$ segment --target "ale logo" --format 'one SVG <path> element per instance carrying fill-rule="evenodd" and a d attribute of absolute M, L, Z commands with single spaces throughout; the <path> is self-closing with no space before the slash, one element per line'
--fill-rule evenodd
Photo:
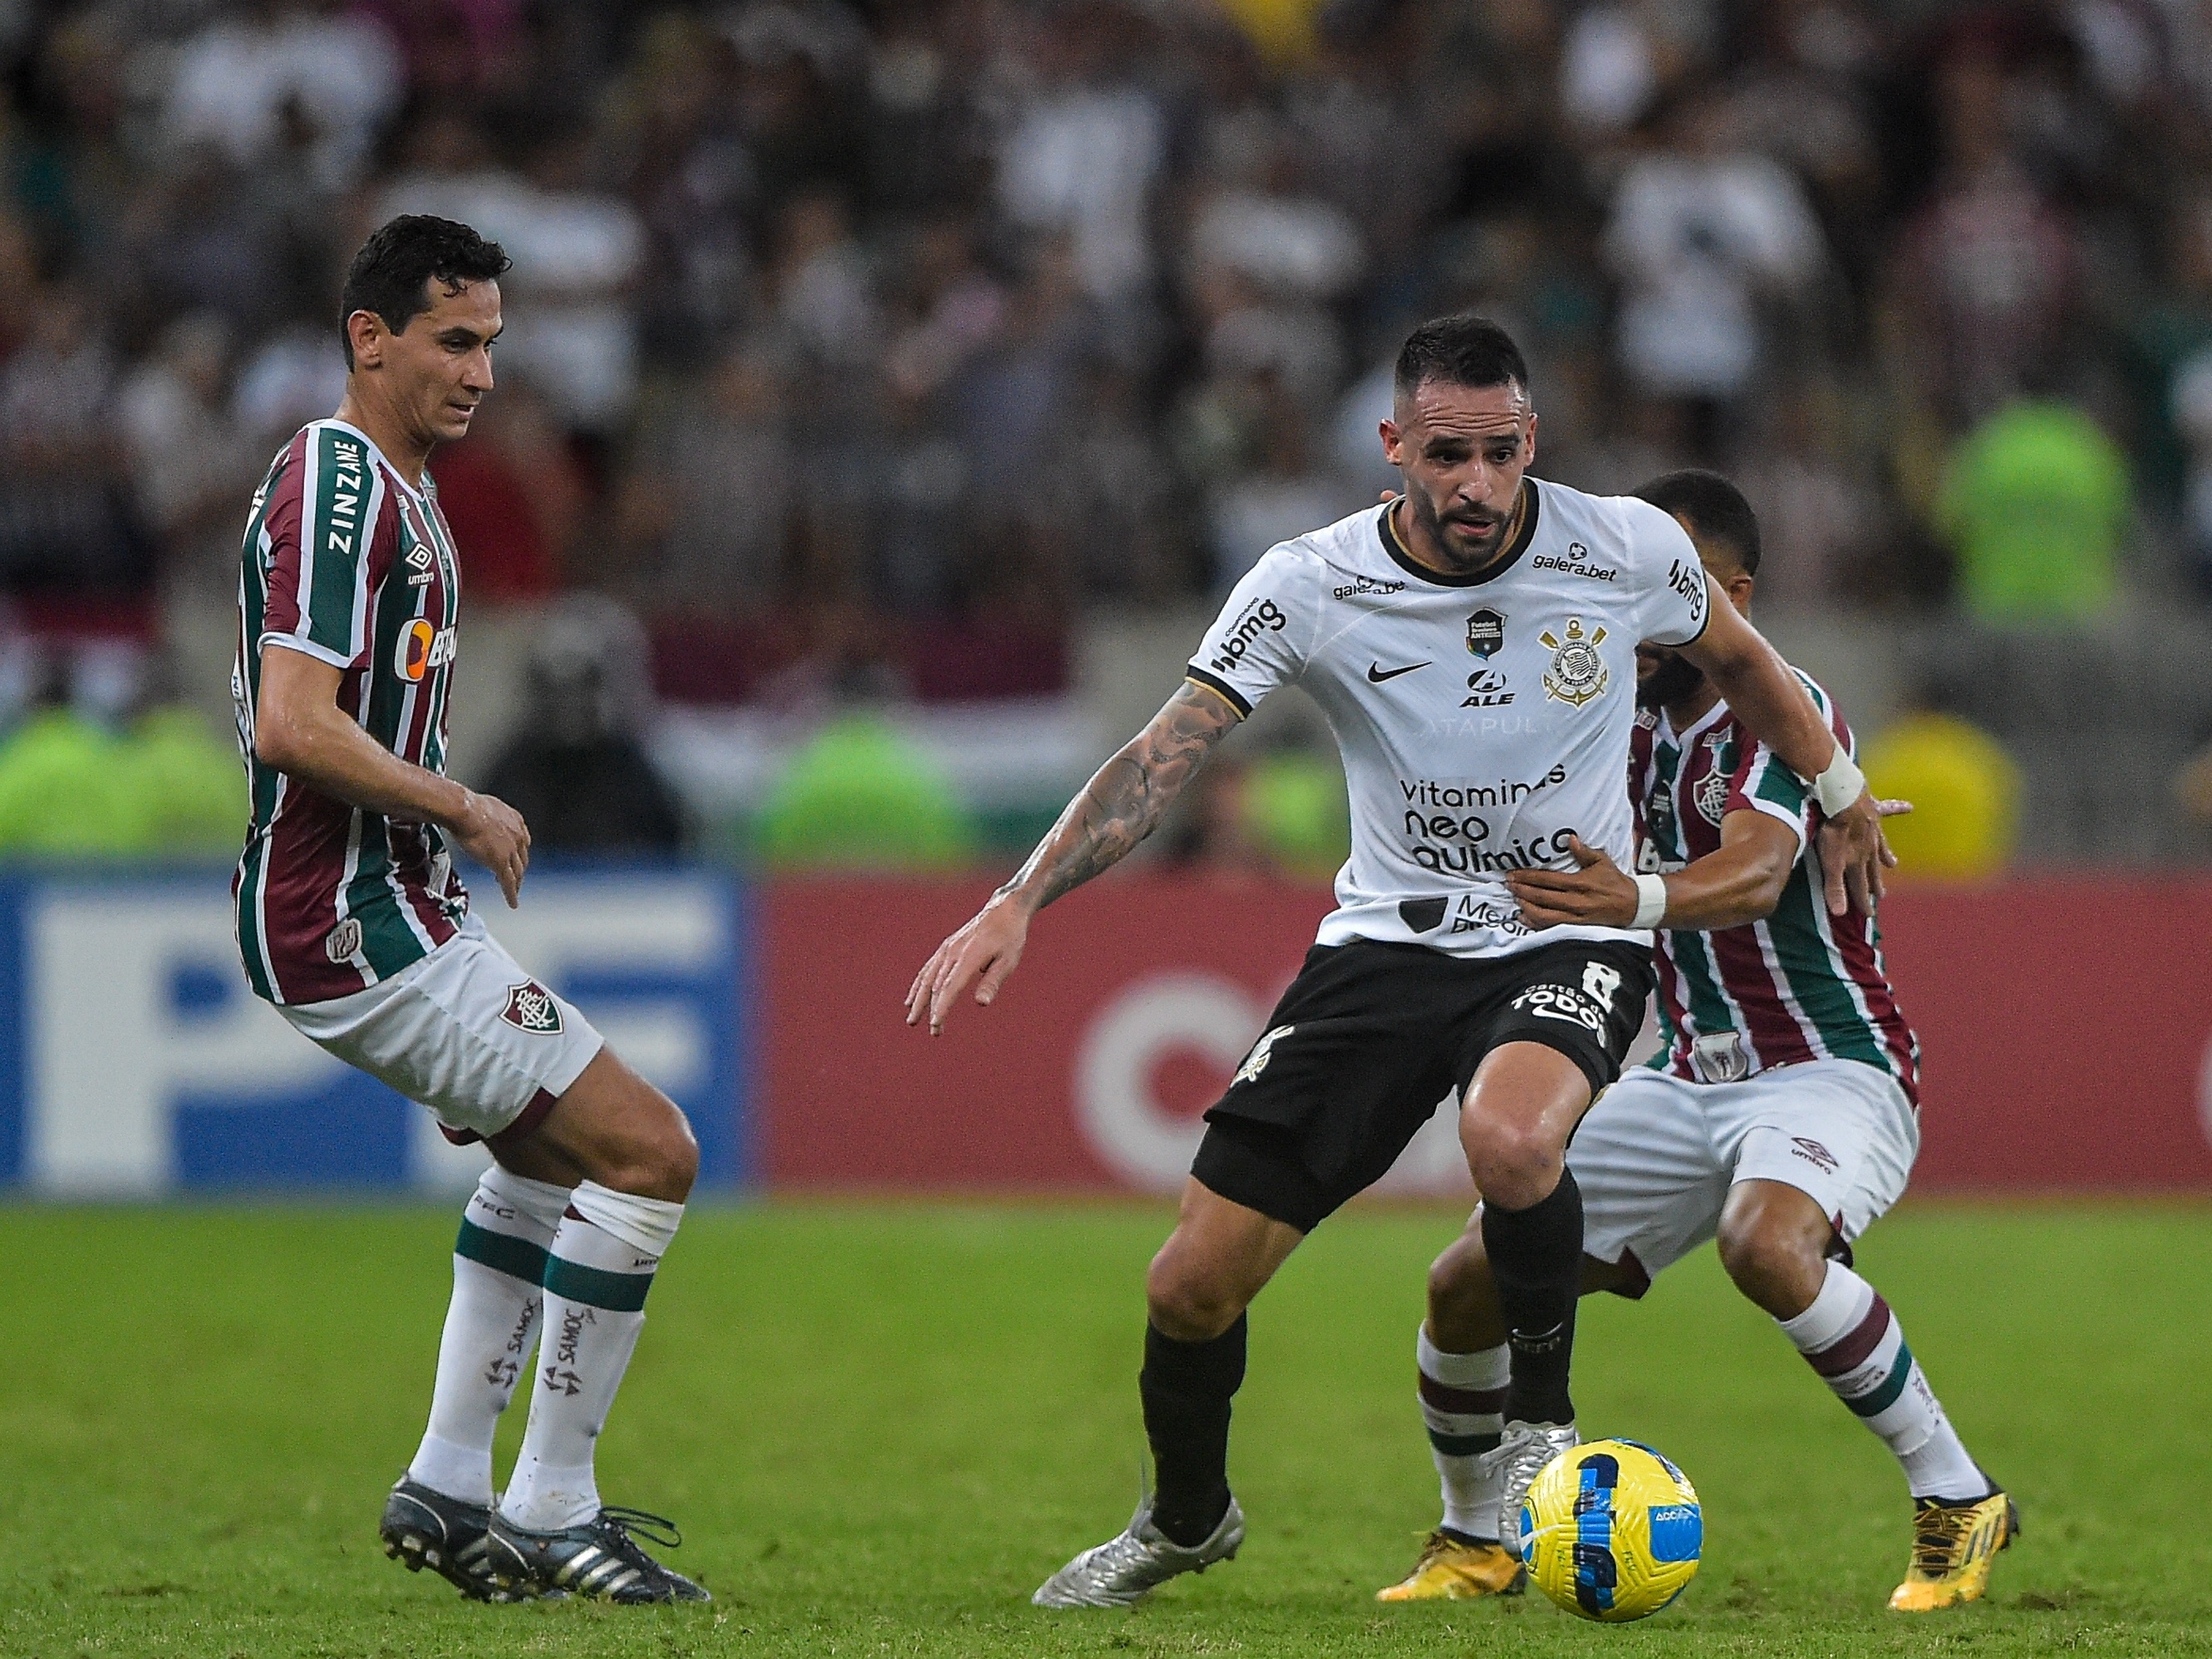
<path fill-rule="evenodd" d="M 520 1030 L 535 1035 L 551 1035 L 562 1032 L 562 1022 L 559 1005 L 547 990 L 532 980 L 510 988 L 501 1018 Z"/>
<path fill-rule="evenodd" d="M 395 657 L 395 668 L 400 678 L 410 683 L 420 683 L 430 672 L 451 663 L 456 653 L 457 630 L 452 628 L 436 629 L 426 619 L 418 617 L 410 622 L 401 634 Z"/>

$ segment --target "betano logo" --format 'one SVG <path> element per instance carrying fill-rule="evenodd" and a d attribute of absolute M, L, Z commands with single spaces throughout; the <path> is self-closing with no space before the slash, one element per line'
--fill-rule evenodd
<path fill-rule="evenodd" d="M 401 634 L 395 656 L 395 670 L 403 680 L 418 684 L 427 674 L 452 662 L 457 652 L 457 629 L 436 629 L 426 619 L 418 617 L 410 622 Z"/>

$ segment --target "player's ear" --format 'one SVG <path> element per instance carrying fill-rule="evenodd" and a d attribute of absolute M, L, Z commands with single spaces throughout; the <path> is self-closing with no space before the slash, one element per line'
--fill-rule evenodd
<path fill-rule="evenodd" d="M 1401 457 L 1402 439 L 1400 429 L 1393 420 L 1386 418 L 1379 422 L 1378 429 L 1386 460 L 1394 466 L 1403 465 Z"/>
<path fill-rule="evenodd" d="M 1532 410 L 1528 416 L 1524 443 L 1523 470 L 1534 465 L 1537 453 L 1537 431 L 1540 417 Z"/>
<path fill-rule="evenodd" d="M 346 328 L 356 368 L 380 368 L 383 343 L 388 332 L 380 317 L 374 312 L 362 309 L 354 311 L 346 319 Z"/>
<path fill-rule="evenodd" d="M 1752 575 L 1739 570 L 1723 577 L 1716 574 L 1716 580 L 1719 580 L 1732 605 L 1740 612 L 1747 614 L 1756 581 Z"/>

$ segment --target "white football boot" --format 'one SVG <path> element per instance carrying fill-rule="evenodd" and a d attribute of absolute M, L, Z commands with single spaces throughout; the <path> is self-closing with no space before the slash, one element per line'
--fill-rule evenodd
<path fill-rule="evenodd" d="M 1498 1519 L 1500 1541 L 1516 1557 L 1522 1556 L 1521 1516 L 1528 1490 L 1538 1474 L 1554 1459 L 1580 1443 L 1576 1425 L 1513 1421 L 1504 1424 L 1500 1445 L 1478 1460 L 1483 1472 L 1501 1479 Z"/>
<path fill-rule="evenodd" d="M 1137 1603 L 1159 1584 L 1186 1571 L 1200 1571 L 1217 1561 L 1234 1559 L 1243 1540 L 1246 1522 L 1234 1498 L 1212 1534 L 1194 1548 L 1175 1544 L 1152 1523 L 1150 1498 L 1138 1509 L 1127 1528 L 1114 1539 L 1081 1553 L 1043 1583 L 1032 1595 L 1033 1605 L 1049 1607 L 1122 1607 Z"/>

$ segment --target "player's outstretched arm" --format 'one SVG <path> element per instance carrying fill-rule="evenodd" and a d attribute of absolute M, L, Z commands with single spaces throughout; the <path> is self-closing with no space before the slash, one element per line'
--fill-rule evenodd
<path fill-rule="evenodd" d="M 940 1033 L 952 1006 L 972 982 L 977 1004 L 988 1006 L 1020 959 L 1030 919 L 1038 909 L 1114 865 L 1150 835 L 1211 750 L 1241 717 L 1225 699 L 1209 689 L 1187 680 L 1141 732 L 1104 764 L 1070 804 L 1014 877 L 999 889 L 980 913 L 941 944 L 917 975 L 906 998 L 906 1023 L 915 1025 L 927 1016 L 932 1036 Z"/>
<path fill-rule="evenodd" d="M 520 815 L 503 801 L 475 792 L 392 754 L 336 706 L 341 671 L 313 656 L 276 643 L 264 646 L 252 737 L 256 756 L 264 763 L 338 800 L 402 821 L 432 823 L 453 836 L 460 848 L 493 872 L 510 908 L 515 906 L 529 856 L 530 834 Z"/>
<path fill-rule="evenodd" d="M 1708 600 L 1711 617 L 1700 638 L 1678 649 L 1705 673 L 1747 728 L 1802 777 L 1811 782 L 1825 812 L 1819 842 L 1828 909 L 1838 915 L 1852 908 L 1870 915 L 1882 891 L 1882 869 L 1896 862 L 1882 835 L 1878 808 L 1861 776 L 1801 683 L 1759 634 L 1730 605 Z"/>

